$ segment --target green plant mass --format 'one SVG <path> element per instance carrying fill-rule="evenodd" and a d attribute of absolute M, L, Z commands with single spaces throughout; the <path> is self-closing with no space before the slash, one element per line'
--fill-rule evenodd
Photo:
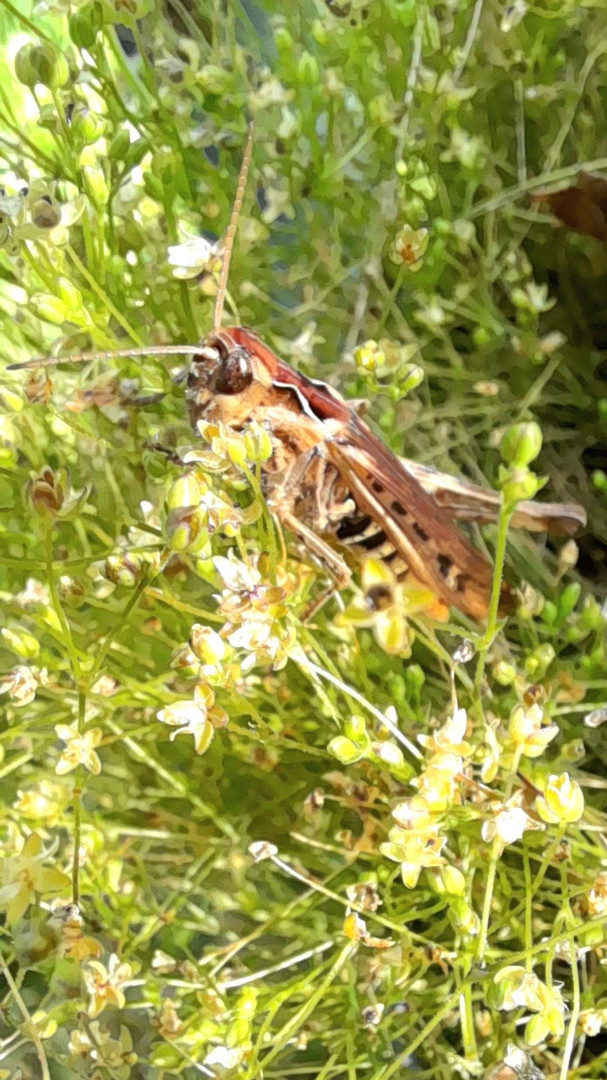
<path fill-rule="evenodd" d="M 606 654 L 607 286 L 607 51 L 604 1 L 362 0 L 206 0 L 0 0 L 0 828 L 0 1080 L 218 1078 L 592 1080 L 607 1076 Z M 236 195 L 243 199 L 229 265 L 222 325 L 248 327 L 293 369 L 338 390 L 394 454 L 497 493 L 491 512 L 481 516 L 476 502 L 459 528 L 494 569 L 478 623 L 436 594 L 422 571 L 403 577 L 372 539 L 346 586 L 330 594 L 326 565 L 284 525 L 265 481 L 276 455 L 276 416 L 235 424 L 214 414 L 189 417 L 185 382 L 193 351 L 218 325 L 214 307 Z M 517 528 L 528 500 L 577 504 L 559 537 Z M 422 529 L 445 577 L 457 567 Z M 329 426 L 319 454 L 336 454 L 342 434 Z M 252 121 L 252 152 L 246 186 L 238 180 Z M 284 389 L 299 434 L 301 396 Z M 15 367 L 37 358 L 75 358 L 85 360 Z"/>

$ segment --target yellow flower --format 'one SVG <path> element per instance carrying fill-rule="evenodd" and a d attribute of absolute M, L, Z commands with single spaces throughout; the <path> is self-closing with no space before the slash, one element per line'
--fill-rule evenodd
<path fill-rule="evenodd" d="M 43 850 L 40 834 L 34 832 L 27 839 L 24 845 L 20 836 L 16 841 L 18 854 L 5 858 L 2 864 L 2 876 L 3 884 L 0 890 L 0 909 L 6 910 L 9 925 L 21 918 L 28 906 L 36 900 L 36 894 L 45 895 L 69 890 L 71 884 L 69 876 L 56 869 L 43 866 L 44 860 L 55 852 L 58 843 L 51 849 Z"/>
<path fill-rule="evenodd" d="M 462 758 L 454 753 L 434 753 L 428 765 L 417 778 L 412 781 L 425 803 L 432 812 L 440 812 L 445 810 L 455 801 L 457 790 L 457 779 L 462 770 L 463 764 Z"/>
<path fill-rule="evenodd" d="M 558 776 L 554 774 L 550 775 L 543 794 L 536 798 L 536 808 L 543 821 L 554 824 L 559 823 L 563 824 L 579 821 L 584 811 L 584 796 L 578 783 L 570 779 L 566 772 Z"/>
<path fill-rule="evenodd" d="M 38 682 L 35 672 L 29 667 L 25 665 L 19 665 L 0 679 L 0 694 L 7 693 L 12 701 L 17 707 L 26 705 L 35 699 Z"/>
<path fill-rule="evenodd" d="M 533 1047 L 543 1041 L 551 1035 L 559 1039 L 565 1032 L 565 1005 L 560 990 L 554 986 L 548 987 L 545 983 L 540 983 L 539 994 L 541 1002 L 541 1010 L 529 1020 L 524 1033 L 525 1042 Z"/>
<path fill-rule="evenodd" d="M 127 963 L 120 963 L 118 955 L 112 954 L 107 969 L 100 961 L 92 960 L 87 964 L 83 974 L 86 986 L 91 998 L 88 1011 L 89 1016 L 96 1017 L 108 1005 L 123 1009 L 125 1002 L 125 996 L 121 986 L 130 978 L 132 971 L 131 966 Z"/>
<path fill-rule="evenodd" d="M 18 790 L 17 794 L 18 798 L 13 805 L 15 809 L 25 816 L 43 821 L 47 825 L 53 825 L 60 815 L 64 804 L 64 793 L 62 788 L 45 780 L 41 780 L 38 789 Z"/>
<path fill-rule="evenodd" d="M 183 1032 L 183 1024 L 179 1017 L 177 1010 L 173 1001 L 169 999 L 165 999 L 162 1004 L 161 1012 L 154 1023 L 162 1037 L 168 1040 L 178 1037 Z"/>
<path fill-rule="evenodd" d="M 71 1032 L 68 1048 L 71 1055 L 93 1066 L 99 1066 L 116 1080 L 127 1080 L 131 1074 L 131 1067 L 139 1060 L 134 1052 L 131 1034 L 125 1026 L 121 1024 L 119 1039 L 113 1039 L 108 1029 L 103 1029 L 98 1021 L 94 1020 L 89 1025 L 90 1034 L 80 1029 L 76 1029 Z M 98 1077 L 99 1073 L 98 1067 L 86 1075 Z"/>
<path fill-rule="evenodd" d="M 512 740 L 524 755 L 531 758 L 538 757 L 543 753 L 547 745 L 555 738 L 559 731 L 557 724 L 544 724 L 545 717 L 543 711 L 536 702 L 526 709 L 522 706 L 516 706 L 511 715 L 509 723 L 509 733 Z"/>
<path fill-rule="evenodd" d="M 247 448 L 243 434 L 219 422 L 200 420 L 197 425 L 200 435 L 210 446 L 210 450 L 199 450 L 189 451 L 184 458 L 185 463 L 199 462 L 205 471 L 212 472 L 224 472 L 232 470 L 234 466 L 241 466 L 247 461 Z"/>
<path fill-rule="evenodd" d="M 413 634 L 407 620 L 411 616 L 423 611 L 433 618 L 443 621 L 448 611 L 434 596 L 428 588 L 413 580 L 400 583 L 386 563 L 374 558 L 368 558 L 365 563 L 360 577 L 365 599 L 351 605 L 337 621 L 363 627 L 371 627 L 380 646 L 390 655 L 410 656 Z"/>
<path fill-rule="evenodd" d="M 439 837 L 439 825 L 431 825 L 417 832 L 403 830 L 397 826 L 390 830 L 388 842 L 382 843 L 380 849 L 381 853 L 388 858 L 401 863 L 401 874 L 404 884 L 411 889 L 417 884 L 422 869 L 443 865 L 445 861 L 440 853 L 446 841 L 446 837 Z"/>
<path fill-rule="evenodd" d="M 209 746 L 213 738 L 215 728 L 224 726 L 227 722 L 227 715 L 224 710 L 214 704 L 214 694 L 210 687 L 200 684 L 195 687 L 194 700 L 185 700 L 176 702 L 158 712 L 157 717 L 159 721 L 180 729 L 172 732 L 170 738 L 172 742 L 178 734 L 190 734 L 194 738 L 196 754 L 203 754 Z"/>
<path fill-rule="evenodd" d="M 422 228 L 415 230 L 408 225 L 404 225 L 399 231 L 395 238 L 391 257 L 394 262 L 405 264 L 411 272 L 417 272 L 422 267 L 423 257 L 428 247 L 429 235 L 427 228 Z"/>
<path fill-rule="evenodd" d="M 284 626 L 278 621 L 259 616 L 243 620 L 240 626 L 228 636 L 228 641 L 232 647 L 245 650 L 248 654 L 241 662 L 241 672 L 246 672 L 257 663 L 270 663 L 276 671 L 285 664 L 290 650 L 295 643 L 295 634 L 293 628 Z"/>
<path fill-rule="evenodd" d="M 431 809 L 425 799 L 419 796 L 400 801 L 393 809 L 392 815 L 397 823 L 403 830 L 408 829 L 420 831 L 433 823 L 433 815 Z"/>
<path fill-rule="evenodd" d="M 67 745 L 61 756 L 55 770 L 58 775 L 64 775 L 80 765 L 84 765 L 89 771 L 97 776 L 101 771 L 101 762 L 94 748 L 101 743 L 103 736 L 102 728 L 96 727 L 92 728 L 82 734 L 74 726 L 62 725 L 56 725 L 55 730 L 59 738 Z"/>
<path fill-rule="evenodd" d="M 507 1011 L 519 1008 L 526 1008 L 536 1012 L 542 1008 L 541 983 L 537 976 L 518 965 L 508 965 L 497 972 L 493 981 L 500 987 L 499 996 L 499 1007 Z"/>
<path fill-rule="evenodd" d="M 499 1008 L 506 1010 L 524 1008 L 534 1012 L 526 1027 L 524 1038 L 529 1045 L 536 1045 L 550 1035 L 561 1037 L 565 1028 L 565 1005 L 560 990 L 541 981 L 536 975 L 517 965 L 511 965 L 500 970 L 493 979 L 499 988 Z"/>
<path fill-rule="evenodd" d="M 464 740 L 468 723 L 466 709 L 456 707 L 453 713 L 441 727 L 431 735 L 418 735 L 418 741 L 424 748 L 439 751 L 449 751 L 462 757 L 468 757 L 472 752 L 472 746 Z"/>

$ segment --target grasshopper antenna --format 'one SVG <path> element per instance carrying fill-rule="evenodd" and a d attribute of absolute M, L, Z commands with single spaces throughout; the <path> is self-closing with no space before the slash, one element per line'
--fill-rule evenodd
<path fill-rule="evenodd" d="M 115 358 L 135 358 L 152 355 L 183 356 L 197 355 L 200 351 L 200 345 L 166 345 L 164 346 L 138 346 L 120 350 L 87 352 L 65 357 L 40 357 L 17 363 L 7 365 L 6 371 L 26 370 L 70 364 L 78 364 Z M 252 155 L 253 135 L 253 121 L 248 124 L 247 140 L 238 179 L 236 194 L 223 246 L 222 264 L 213 313 L 213 330 L 216 334 L 220 327 L 227 288 L 227 280 L 232 249 Z"/>
<path fill-rule="evenodd" d="M 89 352 L 81 353 L 65 357 L 41 357 L 22 362 L 7 365 L 5 370 L 10 371 L 32 369 L 70 364 L 78 364 L 116 358 L 135 358 L 153 355 L 160 356 L 164 355 L 173 356 L 190 356 L 200 354 L 201 345 L 178 345 L 141 346 L 118 350 Z"/>
<path fill-rule="evenodd" d="M 242 204 L 252 155 L 253 135 L 253 121 L 249 122 L 247 140 L 239 174 L 235 198 L 229 222 L 226 231 L 223 247 L 221 271 L 215 301 L 213 315 L 213 332 L 217 333 L 220 329 L 227 286 L 228 275 L 233 245 L 239 216 Z"/>

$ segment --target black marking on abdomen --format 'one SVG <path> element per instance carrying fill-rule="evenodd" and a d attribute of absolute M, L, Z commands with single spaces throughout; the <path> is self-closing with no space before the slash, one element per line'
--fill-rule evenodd
<path fill-rule="evenodd" d="M 438 567 L 441 575 L 445 580 L 448 577 L 449 573 L 453 566 L 453 560 L 447 555 L 439 553 L 437 556 Z"/>
<path fill-rule="evenodd" d="M 414 521 L 412 526 L 414 531 L 422 542 L 426 542 L 429 540 L 429 536 L 424 530 L 418 523 Z"/>
<path fill-rule="evenodd" d="M 371 524 L 372 520 L 368 514 L 356 514 L 344 518 L 339 524 L 336 530 L 336 536 L 339 541 L 346 541 L 364 535 Z"/>
<path fill-rule="evenodd" d="M 363 548 L 367 551 L 372 551 L 384 544 L 386 540 L 385 534 L 381 529 L 379 531 L 371 534 L 371 535 L 362 537 L 356 541 L 357 545 Z"/>

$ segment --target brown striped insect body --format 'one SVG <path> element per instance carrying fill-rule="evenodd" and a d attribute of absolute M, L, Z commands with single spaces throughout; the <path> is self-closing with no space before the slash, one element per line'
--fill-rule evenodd
<path fill-rule="evenodd" d="M 497 495 L 401 459 L 391 452 L 338 392 L 326 384 L 305 377 L 279 358 L 253 331 L 241 326 L 220 329 L 231 252 L 251 154 L 250 131 L 233 208 L 223 247 L 223 259 L 215 306 L 213 331 L 200 345 L 128 349 L 114 354 L 84 354 L 73 359 L 82 361 L 99 356 L 135 356 L 156 353 L 190 355 L 186 399 L 194 430 L 200 421 L 212 421 L 240 431 L 251 420 L 263 425 L 271 437 L 272 455 L 263 467 L 263 491 L 273 513 L 327 569 L 338 588 L 349 579 L 349 553 L 360 559 L 371 554 L 386 561 L 399 579 L 408 575 L 429 588 L 445 609 L 451 607 L 480 620 L 487 614 L 492 577 L 492 563 L 461 534 L 453 519 L 495 521 L 500 507 Z M 542 528 L 569 534 L 586 521 L 583 509 L 577 505 L 529 503 L 519 505 L 513 523 L 535 530 Z M 512 598 L 507 584 L 502 586 L 502 607 L 506 610 Z M 61 359 L 28 362 L 14 367 L 35 367 L 42 363 L 61 363 Z"/>

